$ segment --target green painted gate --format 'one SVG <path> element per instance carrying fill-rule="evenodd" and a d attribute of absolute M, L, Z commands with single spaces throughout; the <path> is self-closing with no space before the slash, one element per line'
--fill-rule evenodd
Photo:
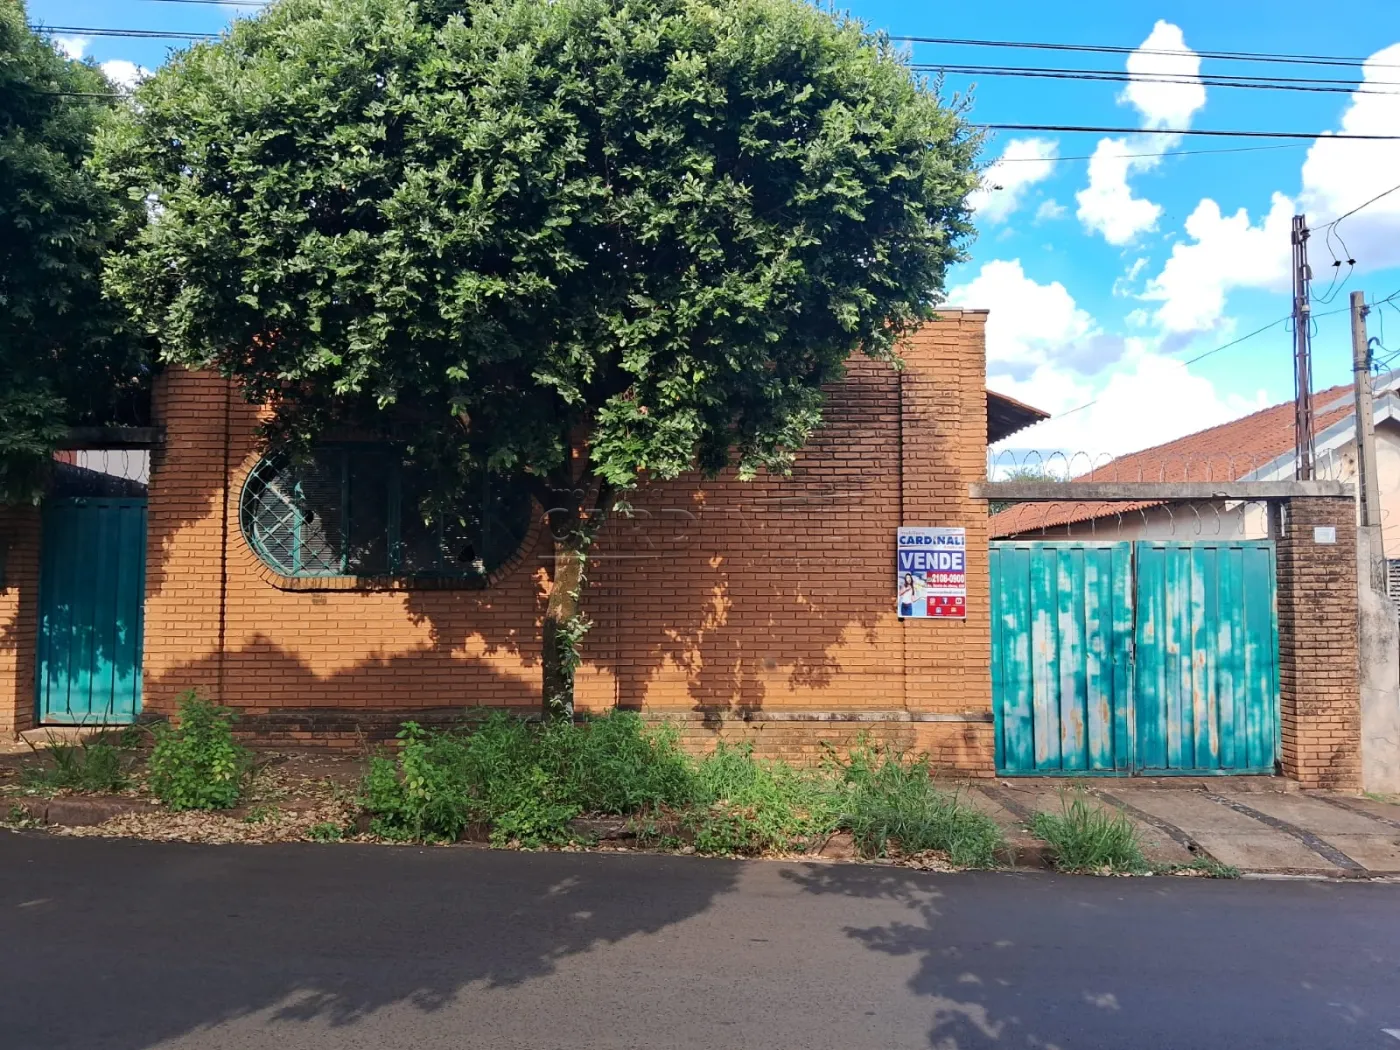
<path fill-rule="evenodd" d="M 1190 542 L 1002 542 L 991 545 L 992 653 L 997 769 L 1007 775 L 1101 775 L 1199 773 L 1273 773 L 1278 737 L 1278 677 L 1273 545 L 1270 541 Z"/>
<path fill-rule="evenodd" d="M 142 622 L 145 568 L 146 504 L 145 498 L 83 498 L 47 500 L 43 515 L 43 541 L 39 595 L 40 609 L 37 680 L 37 715 L 43 724 L 116 724 L 132 722 L 140 712 L 141 690 Z"/>

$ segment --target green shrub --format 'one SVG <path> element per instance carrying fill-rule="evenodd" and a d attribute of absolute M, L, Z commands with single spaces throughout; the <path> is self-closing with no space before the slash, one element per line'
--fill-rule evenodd
<path fill-rule="evenodd" d="M 932 782 L 926 757 L 912 760 L 877 749 L 856 748 L 845 765 L 846 801 L 843 823 L 850 828 L 856 846 L 864 856 L 886 856 L 893 848 L 905 854 L 936 850 L 958 867 L 994 867 L 996 851 L 1004 844 L 1000 829 L 993 819 L 960 799 L 956 794 L 939 790 Z"/>
<path fill-rule="evenodd" d="M 831 834 L 839 825 L 842 801 L 838 783 L 824 771 L 792 768 L 786 764 L 755 759 L 751 745 L 730 746 L 722 742 L 696 767 L 696 807 L 685 816 L 685 822 L 694 835 L 697 852 L 751 854 L 769 851 L 786 852 L 804 848 Z"/>
<path fill-rule="evenodd" d="M 173 810 L 203 810 L 229 808 L 237 804 L 243 792 L 251 768 L 250 753 L 234 741 L 231 726 L 236 716 L 232 711 L 202 700 L 192 690 L 180 697 L 177 724 L 158 723 L 153 728 L 155 744 L 148 763 L 149 785 L 155 796 Z"/>
<path fill-rule="evenodd" d="M 1147 871 L 1148 866 L 1142 853 L 1137 828 L 1125 814 L 1090 803 L 1082 789 L 1061 792 L 1061 813 L 1037 812 L 1032 819 L 1032 831 L 1051 846 L 1055 867 L 1061 871 L 1127 873 Z"/>
<path fill-rule="evenodd" d="M 476 804 L 468 790 L 464 743 L 453 734 L 425 731 L 417 722 L 405 722 L 398 735 L 401 745 L 396 758 L 373 757 L 362 787 L 362 804 L 372 816 L 371 831 L 385 838 L 403 841 L 454 841 L 471 819 Z"/>
<path fill-rule="evenodd" d="M 25 768 L 22 774 L 22 785 L 28 789 L 43 792 L 66 790 L 88 793 L 118 792 L 129 784 L 129 763 L 121 746 L 103 738 L 73 743 L 51 738 L 46 748 L 39 753 L 42 764 Z"/>
<path fill-rule="evenodd" d="M 636 712 L 613 711 L 577 726 L 553 725 L 541 736 L 547 757 L 544 764 L 562 781 L 564 794 L 586 812 L 624 814 L 657 807 L 680 807 L 692 801 L 696 788 L 694 762 L 680 750 L 676 728 L 669 726 L 649 730 Z"/>
<path fill-rule="evenodd" d="M 497 712 L 466 733 L 426 729 L 408 722 L 399 735 L 402 745 L 397 759 L 375 758 L 362 787 L 362 802 L 372 815 L 372 831 L 385 837 L 404 840 L 453 841 L 470 822 L 488 825 L 493 843 L 534 847 L 568 842 L 567 823 L 582 812 L 629 813 L 652 807 L 683 805 L 694 793 L 693 764 L 678 748 L 674 730 L 649 731 L 634 712 L 615 712 L 579 725 L 537 725 Z"/>

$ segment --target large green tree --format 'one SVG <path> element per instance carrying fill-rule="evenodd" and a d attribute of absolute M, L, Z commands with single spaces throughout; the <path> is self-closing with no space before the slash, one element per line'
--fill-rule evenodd
<path fill-rule="evenodd" d="M 219 41 L 180 54 L 138 91 L 138 102 L 99 147 L 113 189 L 154 200 L 155 220 L 112 261 L 110 283 L 174 362 L 216 367 L 274 410 L 268 440 L 293 446 L 346 426 L 391 435 L 438 476 L 444 510 L 483 468 L 533 486 L 556 538 L 552 582 L 543 625 L 544 703 L 553 713 L 569 713 L 578 640 L 587 626 L 579 602 L 589 544 L 619 492 L 692 470 L 783 471 L 820 421 L 823 390 L 855 351 L 895 363 L 898 339 L 930 315 L 970 228 L 966 197 L 976 184 L 976 137 L 880 36 L 798 0 L 281 0 Z"/>
<path fill-rule="evenodd" d="M 97 67 L 67 59 L 27 27 L 24 5 L 18 0 L 0 0 L 0 503 L 33 499 L 39 494 L 56 443 L 70 425 L 135 420 L 145 376 L 140 343 L 118 307 L 102 296 L 101 261 L 106 248 L 144 211 L 139 201 L 114 198 L 86 167 L 98 125 L 120 100 Z"/>

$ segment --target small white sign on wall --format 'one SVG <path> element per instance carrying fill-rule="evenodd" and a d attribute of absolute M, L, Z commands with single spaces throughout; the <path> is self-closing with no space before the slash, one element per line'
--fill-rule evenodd
<path fill-rule="evenodd" d="M 1314 535 L 1314 542 L 1318 544 L 1336 544 L 1336 526 L 1316 526 L 1313 531 Z"/>

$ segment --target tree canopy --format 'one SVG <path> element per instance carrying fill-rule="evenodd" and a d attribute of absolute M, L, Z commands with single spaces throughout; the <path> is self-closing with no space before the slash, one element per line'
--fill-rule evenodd
<path fill-rule="evenodd" d="M 173 362 L 217 368 L 273 410 L 269 439 L 294 445 L 346 425 L 390 436 L 439 473 L 448 496 L 482 468 L 535 484 L 565 547 L 585 546 L 588 501 L 607 503 L 607 492 L 694 469 L 785 470 L 820 420 L 823 390 L 854 351 L 895 362 L 897 341 L 934 311 L 948 268 L 971 231 L 966 196 L 976 186 L 976 137 L 880 36 L 798 0 L 281 0 L 217 41 L 182 52 L 138 90 L 138 104 L 101 138 L 100 159 L 115 192 L 153 200 L 154 220 L 113 258 L 108 282 Z"/>
<path fill-rule="evenodd" d="M 86 166 L 98 124 L 117 102 L 112 87 L 97 67 L 69 60 L 27 27 L 24 5 L 13 0 L 0 0 L 0 502 L 21 501 L 37 497 L 55 446 L 70 424 L 136 421 L 144 378 L 142 343 L 124 323 L 124 312 L 102 296 L 101 271 L 103 253 L 123 228 L 139 221 L 140 203 L 114 199 Z"/>

